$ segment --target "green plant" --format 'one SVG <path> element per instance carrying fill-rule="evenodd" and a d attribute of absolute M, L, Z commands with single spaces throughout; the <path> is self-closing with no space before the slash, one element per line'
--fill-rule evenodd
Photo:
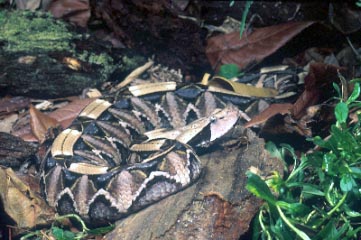
<path fill-rule="evenodd" d="M 242 19 L 240 27 L 240 38 L 242 38 L 243 33 L 245 29 L 246 23 L 246 18 L 248 14 L 250 8 L 253 3 L 253 1 L 246 1 L 245 8 L 245 9 L 242 15 Z"/>
<path fill-rule="evenodd" d="M 227 79 L 231 79 L 237 77 L 241 75 L 240 68 L 235 64 L 225 64 L 221 65 L 219 70 L 218 75 Z"/>
<path fill-rule="evenodd" d="M 245 29 L 246 23 L 246 19 L 250 8 L 253 3 L 253 0 L 249 1 L 246 1 L 245 5 L 245 9 L 242 15 L 242 18 L 240 26 L 240 38 L 242 38 L 243 33 Z M 235 1 L 231 0 L 229 4 L 230 8 L 231 7 L 234 5 Z"/>
<path fill-rule="evenodd" d="M 40 230 L 29 233 L 20 238 L 21 240 L 32 239 L 46 239 L 67 240 L 72 240 L 83 239 L 88 236 L 95 235 L 100 235 L 108 232 L 114 229 L 114 225 L 92 229 L 90 229 L 86 226 L 84 222 L 78 215 L 72 214 L 65 215 L 56 217 L 55 222 L 61 221 L 65 219 L 71 218 L 77 221 L 82 227 L 82 231 L 76 233 L 62 228 L 54 225 L 54 222 L 50 229 L 44 230 Z"/>
<path fill-rule="evenodd" d="M 353 92 L 346 100 L 342 100 L 341 92 L 337 85 L 336 90 L 339 94 L 339 102 L 335 108 L 336 123 L 331 126 L 330 137 L 326 140 L 317 136 L 309 140 L 322 149 L 306 155 L 298 159 L 291 146 L 283 144 L 279 149 L 272 143 L 268 143 L 266 147 L 274 157 L 285 159 L 287 154 L 293 161 L 293 167 L 290 173 L 286 171 L 284 179 L 277 172 L 269 180 L 262 180 L 258 175 L 248 172 L 247 189 L 251 192 L 265 201 L 254 221 L 253 239 L 359 239 L 361 235 L 361 207 L 359 203 L 361 199 L 361 121 L 359 120 L 352 125 L 348 123 L 350 109 L 355 113 L 361 107 L 361 102 L 357 100 L 360 94 L 360 83 L 356 79 Z"/>
<path fill-rule="evenodd" d="M 235 64 L 225 64 L 221 66 L 219 71 L 218 73 L 219 75 L 228 79 L 230 79 L 238 76 L 242 73 L 240 73 L 240 68 Z M 245 9 L 243 13 L 242 14 L 242 18 L 240 26 L 240 40 L 245 30 L 246 24 L 246 19 L 251 6 L 253 3 L 253 1 L 246 1 L 245 5 Z M 230 6 L 231 8 L 234 4 L 234 1 L 230 1 L 229 7 Z"/>

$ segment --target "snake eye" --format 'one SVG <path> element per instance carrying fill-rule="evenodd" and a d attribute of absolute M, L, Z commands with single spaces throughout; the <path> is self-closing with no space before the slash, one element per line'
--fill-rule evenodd
<path fill-rule="evenodd" d="M 210 122 L 213 123 L 218 119 L 214 116 L 210 116 Z"/>

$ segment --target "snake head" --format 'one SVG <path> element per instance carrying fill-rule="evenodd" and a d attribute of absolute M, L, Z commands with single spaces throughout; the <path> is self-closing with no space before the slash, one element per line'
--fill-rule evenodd
<path fill-rule="evenodd" d="M 223 109 L 216 109 L 210 117 L 210 137 L 209 142 L 213 142 L 219 138 L 223 136 L 231 130 L 237 122 L 240 116 L 240 112 L 239 111 L 234 105 L 230 104 L 229 104 Z"/>
<path fill-rule="evenodd" d="M 148 141 L 152 141 L 158 139 L 169 139 L 176 140 L 182 143 L 186 144 L 190 144 L 192 146 L 202 147 L 206 147 L 212 144 L 212 143 L 226 134 L 232 129 L 237 122 L 240 116 L 240 112 L 236 106 L 229 104 L 223 109 L 218 109 L 214 110 L 210 116 L 201 118 L 181 128 L 172 130 L 160 129 L 144 133 L 148 137 Z"/>
<path fill-rule="evenodd" d="M 192 146 L 201 147 L 207 147 L 215 141 L 223 136 L 231 130 L 237 122 L 240 116 L 239 110 L 232 104 L 228 104 L 224 109 L 216 109 L 210 116 L 199 119 L 188 125 L 182 129 L 180 134 L 175 138 L 179 141 L 183 143 L 187 143 Z"/>

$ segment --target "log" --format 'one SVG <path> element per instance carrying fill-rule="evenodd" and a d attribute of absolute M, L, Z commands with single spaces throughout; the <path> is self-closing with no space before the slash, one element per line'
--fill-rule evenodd
<path fill-rule="evenodd" d="M 24 162 L 32 158 L 35 154 L 37 150 L 37 145 L 33 143 L 26 142 L 20 138 L 4 132 L 0 132 L 0 143 L 1 141 L 0 150 L 0 165 L 10 167 L 18 167 Z"/>
<path fill-rule="evenodd" d="M 106 81 L 101 76 L 99 72 L 93 71 L 78 71 L 70 69 L 66 64 L 47 55 L 41 54 L 39 55 L 29 52 L 22 54 L 15 54 L 6 56 L 6 61 L 0 61 L 0 68 L 3 69 L 4 74 L 0 76 L 0 85 L 3 89 L 3 91 L 12 95 L 19 95 L 39 98 L 42 99 L 62 97 L 80 94 L 83 89 L 89 87 L 95 87 Z M 19 58 L 26 56 L 26 55 L 30 55 L 35 58 L 34 63 L 19 63 Z"/>

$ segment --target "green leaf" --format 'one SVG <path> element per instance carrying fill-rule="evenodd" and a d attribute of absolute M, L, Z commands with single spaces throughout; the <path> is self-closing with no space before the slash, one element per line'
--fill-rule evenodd
<path fill-rule="evenodd" d="M 235 64 L 225 64 L 221 66 L 218 74 L 223 77 L 229 79 L 231 79 L 238 76 L 240 72 L 240 68 Z"/>
<path fill-rule="evenodd" d="M 359 218 L 361 217 L 361 213 L 351 209 L 347 204 L 343 204 L 343 206 L 342 206 L 346 214 L 350 217 L 355 218 Z"/>
<path fill-rule="evenodd" d="M 278 205 L 276 206 L 280 216 L 287 226 L 293 230 L 301 239 L 306 240 L 310 240 L 310 239 L 306 233 L 299 229 L 295 226 L 294 225 L 285 215 L 279 206 Z"/>
<path fill-rule="evenodd" d="M 297 159 L 297 157 L 295 153 L 294 148 L 288 144 L 280 144 L 280 145 L 283 149 L 288 150 L 290 154 L 291 154 L 293 159 Z"/>
<path fill-rule="evenodd" d="M 361 168 L 357 167 L 350 167 L 352 175 L 352 176 L 356 178 L 361 179 Z"/>
<path fill-rule="evenodd" d="M 271 228 L 273 232 L 272 239 L 281 239 L 279 240 L 293 239 L 295 238 L 295 234 L 289 229 L 281 218 L 278 218 L 275 224 L 274 223 L 274 227 Z"/>
<path fill-rule="evenodd" d="M 338 170 L 336 163 L 337 157 L 335 154 L 331 153 L 325 153 L 323 157 L 323 161 L 322 168 L 324 171 L 330 175 L 335 176 L 336 174 L 336 177 L 338 173 L 337 169 Z"/>
<path fill-rule="evenodd" d="M 240 39 L 241 39 L 246 26 L 246 19 L 250 8 L 253 3 L 253 0 L 249 0 L 251 1 L 246 1 L 245 7 L 242 15 L 242 19 L 240 27 Z"/>
<path fill-rule="evenodd" d="M 337 104 L 335 108 L 335 114 L 337 122 L 341 123 L 345 123 L 347 119 L 349 110 L 347 104 L 343 102 L 341 102 Z"/>
<path fill-rule="evenodd" d="M 323 182 L 323 185 L 328 189 L 325 189 L 325 198 L 327 201 L 331 206 L 335 206 L 335 205 L 340 197 L 339 190 L 336 189 L 333 181 L 329 181 L 331 182 Z"/>
<path fill-rule="evenodd" d="M 115 225 L 113 224 L 108 226 L 102 227 L 101 227 L 89 230 L 88 233 L 88 234 L 93 235 L 101 235 L 109 232 L 115 228 Z"/>
<path fill-rule="evenodd" d="M 340 187 L 343 192 L 347 192 L 351 190 L 354 187 L 352 186 L 356 186 L 356 183 L 352 176 L 349 174 L 343 174 L 340 182 Z"/>
<path fill-rule="evenodd" d="M 265 182 L 257 175 L 249 171 L 247 171 L 246 174 L 248 178 L 247 181 L 246 187 L 248 191 L 249 191 L 258 197 L 266 201 L 270 204 L 275 205 L 276 203 L 276 201 L 269 188 Z"/>
<path fill-rule="evenodd" d="M 359 227 L 355 229 L 351 231 L 351 230 L 347 232 L 346 236 L 350 238 L 347 239 L 357 239 L 357 236 L 360 236 L 361 231 L 361 227 Z"/>
<path fill-rule="evenodd" d="M 350 79 L 350 83 L 354 83 L 359 82 L 361 83 L 361 78 L 355 78 L 351 80 Z M 361 2 L 361 0 L 358 1 Z"/>
<path fill-rule="evenodd" d="M 349 104 L 354 101 L 359 97 L 360 93 L 360 84 L 361 83 L 357 82 L 354 84 L 354 88 L 352 93 L 348 99 L 346 103 Z"/>
<path fill-rule="evenodd" d="M 335 226 L 335 224 L 333 220 L 330 220 L 325 227 L 316 235 L 314 239 L 320 240 L 324 239 L 328 239 L 337 240 L 336 237 L 337 235 L 338 237 L 338 232 Z"/>
<path fill-rule="evenodd" d="M 339 84 L 337 84 L 334 82 L 332 83 L 334 88 L 336 91 L 339 98 L 342 98 L 342 94 L 339 86 L 337 85 Z"/>
<path fill-rule="evenodd" d="M 282 201 L 277 201 L 277 205 L 283 209 L 285 209 L 286 210 L 288 214 L 290 214 L 294 216 L 305 216 L 309 214 L 311 210 L 309 207 L 304 204 L 300 203 L 289 203 Z"/>
<path fill-rule="evenodd" d="M 265 145 L 265 149 L 269 152 L 272 157 L 275 157 L 279 159 L 283 160 L 283 155 L 279 150 L 276 145 L 272 142 L 267 142 Z"/>
<path fill-rule="evenodd" d="M 312 141 L 314 144 L 324 148 L 331 149 L 328 142 L 323 140 L 320 136 L 315 136 L 314 138 L 310 138 L 306 140 L 308 141 Z"/>
<path fill-rule="evenodd" d="M 55 238 L 55 239 L 60 240 L 70 240 L 75 238 L 75 234 L 73 232 L 61 229 L 61 228 L 56 227 L 52 227 L 52 233 Z"/>
<path fill-rule="evenodd" d="M 302 193 L 305 194 L 309 194 L 317 196 L 325 196 L 325 193 L 317 188 L 319 186 L 314 186 L 309 184 L 305 184 L 303 187 Z"/>
<path fill-rule="evenodd" d="M 260 239 L 262 231 L 262 227 L 260 221 L 261 216 L 262 218 L 262 213 L 260 210 L 254 218 L 252 222 L 252 235 L 251 239 L 254 240 L 256 240 Z"/>

